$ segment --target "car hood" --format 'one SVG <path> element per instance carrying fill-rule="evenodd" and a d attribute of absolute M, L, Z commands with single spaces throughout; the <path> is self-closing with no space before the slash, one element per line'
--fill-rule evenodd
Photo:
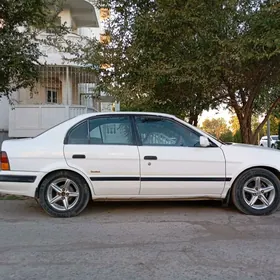
<path fill-rule="evenodd" d="M 229 145 L 222 145 L 221 148 L 223 150 L 226 160 L 227 164 L 235 164 L 247 166 L 249 167 L 254 166 L 265 166 L 272 167 L 280 171 L 280 150 L 264 147 L 254 145 L 233 143 Z"/>
<path fill-rule="evenodd" d="M 235 143 L 231 143 L 230 146 L 238 147 L 243 148 L 259 150 L 263 150 L 265 149 L 267 151 L 276 152 L 274 151 L 278 152 L 276 151 L 280 152 L 280 150 L 272 149 L 267 147 L 254 145 L 250 144 Z"/>

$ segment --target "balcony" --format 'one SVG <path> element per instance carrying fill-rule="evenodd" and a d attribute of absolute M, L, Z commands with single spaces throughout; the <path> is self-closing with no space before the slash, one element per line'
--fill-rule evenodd
<path fill-rule="evenodd" d="M 10 108 L 9 117 L 9 137 L 21 138 L 24 137 L 33 137 L 58 124 L 66 120 L 82 114 L 94 112 L 96 111 L 95 109 L 86 107 L 87 106 L 75 105 L 68 106 L 66 105 L 16 105 L 12 108 L 14 109 Z"/>
<path fill-rule="evenodd" d="M 93 4 L 90 2 L 94 2 L 93 1 L 81 0 L 66 0 L 64 4 L 64 8 L 62 13 L 61 11 L 61 17 L 67 19 L 63 21 L 69 22 L 67 21 L 69 18 L 69 14 L 70 15 L 73 22 L 75 22 L 75 26 L 79 28 L 80 27 L 99 27 L 98 19 L 97 18 L 96 11 Z"/>
<path fill-rule="evenodd" d="M 72 59 L 74 58 L 73 54 L 72 57 L 69 53 L 61 52 L 56 48 L 53 46 L 42 44 L 41 43 L 40 48 L 40 49 L 44 56 L 40 57 L 39 62 L 42 64 L 64 66 L 68 65 L 69 66 L 78 66 L 77 64 L 71 61 L 67 61 L 66 59 Z M 65 42 L 69 41 L 73 43 L 73 44 L 78 43 L 84 44 L 87 42 L 83 41 L 82 42 L 82 37 L 79 35 L 75 33 L 71 33 L 64 36 Z M 46 41 L 52 36 L 52 34 L 44 32 L 42 32 L 38 35 L 38 39 Z"/>

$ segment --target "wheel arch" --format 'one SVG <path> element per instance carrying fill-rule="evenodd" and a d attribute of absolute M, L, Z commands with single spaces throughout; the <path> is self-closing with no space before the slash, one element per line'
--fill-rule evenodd
<path fill-rule="evenodd" d="M 228 189 L 225 197 L 224 199 L 228 204 L 231 201 L 232 197 L 232 193 L 233 187 L 237 179 L 241 176 L 246 172 L 250 170 L 260 168 L 265 169 L 271 172 L 280 180 L 280 171 L 273 167 L 261 165 L 257 165 L 259 166 L 252 166 L 248 168 L 245 169 L 236 176 Z"/>
<path fill-rule="evenodd" d="M 62 169 L 57 169 L 50 171 L 43 176 L 40 181 L 35 191 L 35 198 L 39 199 L 39 190 L 41 186 L 44 179 L 52 174 L 59 172 L 67 171 L 79 176 L 81 178 L 82 178 L 87 185 L 90 191 L 91 197 L 95 196 L 94 195 L 94 191 L 92 186 L 88 179 L 88 178 L 84 177 L 86 176 L 80 172 L 79 171 L 65 168 L 60 168 Z"/>

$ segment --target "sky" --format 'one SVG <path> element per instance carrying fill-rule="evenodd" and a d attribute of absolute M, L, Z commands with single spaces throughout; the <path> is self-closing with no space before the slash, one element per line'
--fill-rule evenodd
<path fill-rule="evenodd" d="M 198 125 L 201 125 L 205 119 L 220 118 L 220 117 L 225 119 L 225 121 L 229 124 L 230 119 L 232 115 L 229 111 L 221 108 L 220 110 L 215 110 L 203 111 L 202 115 L 199 118 Z"/>

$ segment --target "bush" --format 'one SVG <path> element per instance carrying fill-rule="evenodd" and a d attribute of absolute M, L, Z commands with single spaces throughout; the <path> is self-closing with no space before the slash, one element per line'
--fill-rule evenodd
<path fill-rule="evenodd" d="M 233 134 L 229 129 L 228 131 L 224 133 L 220 136 L 220 140 L 224 142 L 234 142 L 234 139 Z"/>
<path fill-rule="evenodd" d="M 233 138 L 233 142 L 238 143 L 242 143 L 241 133 L 239 129 L 234 135 Z"/>

